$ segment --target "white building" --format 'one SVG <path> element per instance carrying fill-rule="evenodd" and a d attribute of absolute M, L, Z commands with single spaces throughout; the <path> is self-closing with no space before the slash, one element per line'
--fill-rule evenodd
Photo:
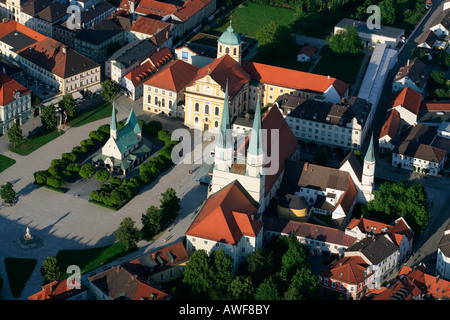
<path fill-rule="evenodd" d="M 366 21 L 360 21 L 352 19 L 344 18 L 334 27 L 334 34 L 341 32 L 347 27 L 356 27 L 359 36 L 366 46 L 375 46 L 377 43 L 386 44 L 387 48 L 395 49 L 403 41 L 405 30 L 386 26 L 380 26 L 380 29 L 372 28 L 374 29 L 369 29 Z"/>
<path fill-rule="evenodd" d="M 449 35 L 450 29 L 450 11 L 446 12 L 445 11 L 441 13 L 441 20 L 436 24 L 432 26 L 429 30 L 433 31 L 438 37 L 443 38 L 447 37 Z M 448 4 L 444 4 L 444 11 L 445 9 L 446 11 L 445 6 L 448 6 Z"/>
<path fill-rule="evenodd" d="M 421 60 L 416 57 L 411 62 L 408 60 L 406 65 L 401 67 L 394 78 L 392 90 L 396 92 L 408 87 L 423 95 L 425 93 L 426 83 L 430 72 L 426 66 Z"/>
<path fill-rule="evenodd" d="M 450 279 L 450 223 L 446 228 L 442 237 L 438 245 L 437 251 L 436 268 L 437 273 L 441 276 L 446 279 Z"/>
<path fill-rule="evenodd" d="M 195 213 L 193 221 L 186 232 L 186 249 L 190 257 L 196 250 L 204 250 L 209 254 L 213 251 L 223 249 L 225 253 L 233 259 L 233 270 L 236 272 L 240 262 L 242 262 L 258 248 L 262 248 L 263 236 L 263 222 L 255 218 L 259 205 L 238 181 L 234 180 L 233 182 L 221 189 L 216 193 L 211 194 L 205 202 L 201 204 Z"/>
<path fill-rule="evenodd" d="M 292 110 L 286 117 L 286 121 L 297 138 L 298 139 L 307 142 L 313 142 L 320 145 L 327 145 L 344 149 L 359 149 L 365 138 L 369 125 L 371 105 L 365 100 L 355 97 L 351 97 L 340 104 L 336 104 L 319 100 L 317 98 L 304 100 L 303 98 L 284 94 L 278 98 L 274 105 L 281 109 L 287 108 Z"/>
<path fill-rule="evenodd" d="M 27 121 L 28 119 L 32 117 L 31 100 L 31 90 L 26 88 L 5 74 L 0 73 L 0 135 L 6 134 L 8 129 L 15 123 L 21 125 Z"/>

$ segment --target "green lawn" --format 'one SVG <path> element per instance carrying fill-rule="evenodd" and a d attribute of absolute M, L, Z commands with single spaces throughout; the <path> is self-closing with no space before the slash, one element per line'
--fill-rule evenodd
<path fill-rule="evenodd" d="M 16 161 L 15 160 L 10 158 L 3 155 L 0 155 L 0 173 L 5 170 L 9 167 L 16 163 Z"/>
<path fill-rule="evenodd" d="M 8 149 L 11 151 L 21 155 L 27 155 L 31 153 L 47 143 L 58 137 L 64 133 L 64 131 L 58 132 L 58 129 L 50 130 L 43 128 L 38 131 L 32 135 L 28 137 L 22 142 L 14 147 L 13 145 Z"/>
<path fill-rule="evenodd" d="M 70 127 L 78 127 L 88 123 L 109 117 L 111 117 L 112 109 L 112 105 L 108 102 L 102 102 L 79 112 L 74 119 L 69 120 L 66 125 Z"/>
<path fill-rule="evenodd" d="M 8 278 L 12 293 L 15 298 L 19 298 L 21 294 L 35 267 L 38 261 L 34 259 L 7 258 L 4 259 Z"/>
<path fill-rule="evenodd" d="M 335 54 L 330 49 L 325 53 L 320 53 L 321 57 L 318 63 L 312 71 L 312 73 L 324 75 L 329 75 L 347 83 L 350 85 L 354 84 L 355 81 L 364 56 L 363 52 L 352 56 Z"/>
<path fill-rule="evenodd" d="M 269 23 L 272 20 L 276 21 L 279 25 L 288 26 L 295 21 L 295 11 L 285 8 L 270 6 L 265 6 L 250 2 L 248 2 L 246 6 L 241 8 L 239 6 L 234 9 L 232 15 L 232 26 L 235 32 L 253 37 L 255 37 L 257 30 L 262 26 Z M 230 25 L 229 19 L 225 19 L 222 24 L 212 29 L 213 31 L 224 32 Z"/>
<path fill-rule="evenodd" d="M 127 254 L 123 245 L 118 242 L 114 243 L 114 244 L 107 246 L 89 249 L 71 250 L 62 250 L 57 253 L 56 258 L 63 274 L 64 274 L 68 266 L 72 265 L 76 265 L 80 267 L 81 273 L 85 273 L 117 259 Z"/>

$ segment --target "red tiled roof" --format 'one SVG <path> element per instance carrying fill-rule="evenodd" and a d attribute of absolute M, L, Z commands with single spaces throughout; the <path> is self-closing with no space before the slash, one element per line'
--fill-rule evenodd
<path fill-rule="evenodd" d="M 173 56 L 168 48 L 165 47 L 159 51 L 158 51 L 153 54 L 143 62 L 140 66 L 133 70 L 128 73 L 125 77 L 131 81 L 135 87 L 139 85 L 144 82 L 162 66 L 168 62 L 173 59 Z"/>
<path fill-rule="evenodd" d="M 170 27 L 171 24 L 167 22 L 150 18 L 143 16 L 139 16 L 136 21 L 135 20 L 132 24 L 130 31 L 132 31 L 146 34 L 150 35 L 154 35 L 156 34 L 165 28 Z"/>
<path fill-rule="evenodd" d="M 392 139 L 396 137 L 399 128 L 402 122 L 402 120 L 398 111 L 394 109 L 393 108 L 390 112 L 388 117 L 385 123 L 384 123 L 380 132 L 379 139 L 383 138 L 387 135 Z"/>
<path fill-rule="evenodd" d="M 434 111 L 450 111 L 450 102 L 440 101 L 424 101 L 423 103 L 422 101 L 420 108 L 421 110 Z"/>
<path fill-rule="evenodd" d="M 213 0 L 193 0 L 185 1 L 182 6 L 179 6 L 165 2 L 153 0 L 142 0 L 138 1 L 133 1 L 135 4 L 135 12 L 145 15 L 167 16 L 172 14 L 179 18 L 183 23 L 193 16 L 204 7 L 209 4 Z M 118 8 L 129 11 L 129 0 L 123 0 Z"/>
<path fill-rule="evenodd" d="M 323 93 L 333 86 L 339 95 L 343 97 L 348 89 L 349 85 L 336 78 L 315 74 L 294 70 L 274 66 L 248 61 L 244 61 L 244 68 L 254 80 L 264 83 L 298 90 L 315 92 L 319 93 Z"/>
<path fill-rule="evenodd" d="M 263 224 L 261 221 L 251 218 L 257 213 L 258 205 L 237 180 L 236 180 L 209 197 L 203 205 L 195 219 L 186 232 L 186 235 L 225 243 L 233 245 L 237 245 L 243 235 L 254 237 L 257 236 L 262 229 Z"/>
<path fill-rule="evenodd" d="M 369 266 L 366 261 L 362 258 L 358 256 L 352 256 L 348 257 L 344 257 L 333 264 L 326 270 L 321 275 L 337 281 L 348 284 L 355 285 L 363 282 L 370 274 L 364 274 Z"/>
<path fill-rule="evenodd" d="M 422 94 L 421 94 L 410 88 L 406 87 L 400 91 L 392 94 L 391 101 L 389 108 L 393 108 L 400 105 L 404 108 L 410 111 L 414 114 L 417 115 L 420 107 L 422 98 Z"/>
<path fill-rule="evenodd" d="M 358 190 L 357 190 L 352 178 L 351 177 L 349 173 L 349 183 L 347 188 L 343 194 L 341 196 L 335 206 L 335 208 L 338 208 L 339 206 L 340 205 L 346 215 L 349 214 L 351 207 L 355 200 L 358 193 Z"/>
<path fill-rule="evenodd" d="M 37 32 L 30 28 L 13 20 L 8 20 L 0 23 L 0 38 L 2 38 L 8 34 L 14 31 L 18 31 L 35 40 L 39 42 L 47 38 L 47 37 L 38 32 Z"/>
<path fill-rule="evenodd" d="M 297 55 L 303 54 L 309 57 L 310 58 L 316 53 L 316 49 L 313 47 L 309 45 L 307 45 L 303 47 L 298 51 Z"/>
<path fill-rule="evenodd" d="M 189 258 L 185 248 L 181 241 L 176 244 L 165 247 L 156 251 L 150 253 L 150 254 L 154 260 L 157 257 L 159 257 L 162 259 L 165 266 L 175 266 L 188 260 Z M 146 256 L 138 258 L 129 262 L 125 265 L 136 265 L 141 266 L 141 260 Z"/>
<path fill-rule="evenodd" d="M 208 75 L 217 83 L 221 86 L 222 90 L 225 91 L 227 80 L 228 82 L 228 88 L 229 98 L 232 99 L 237 94 L 244 84 L 249 82 L 251 79 L 245 70 L 240 66 L 238 62 L 227 54 L 219 58 L 214 59 L 212 62 L 198 70 L 197 75 L 189 85 L 192 85 L 195 81 L 203 78 Z"/>
<path fill-rule="evenodd" d="M 0 106 L 4 106 L 14 101 L 14 94 L 16 91 L 20 92 L 21 97 L 32 92 L 32 90 L 28 89 L 7 75 L 2 73 L 0 73 Z"/>
<path fill-rule="evenodd" d="M 167 90 L 178 92 L 188 85 L 196 75 L 199 68 L 195 66 L 185 62 L 181 60 L 172 60 L 157 72 L 151 76 L 145 83 L 145 85 L 149 85 L 155 87 Z"/>
<path fill-rule="evenodd" d="M 212 0 L 188 0 L 190 1 L 185 1 L 183 6 L 178 11 L 173 13 L 174 15 L 184 22 L 186 21 L 193 16 L 198 12 L 204 7 L 209 4 Z"/>
<path fill-rule="evenodd" d="M 72 289 L 68 288 L 67 284 L 67 280 L 57 280 L 59 281 L 54 281 L 43 286 L 42 285 L 42 290 L 28 297 L 29 300 L 65 300 L 70 298 L 88 289 L 86 287 L 85 285 L 73 283 L 73 285 L 79 285 L 81 289 Z"/>

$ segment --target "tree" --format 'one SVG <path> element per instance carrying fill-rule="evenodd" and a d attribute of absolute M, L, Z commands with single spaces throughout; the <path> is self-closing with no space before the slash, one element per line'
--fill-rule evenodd
<path fill-rule="evenodd" d="M 22 133 L 22 130 L 19 124 L 15 122 L 14 122 L 12 126 L 8 129 L 7 134 L 8 138 L 11 143 L 13 143 L 14 147 L 16 147 L 16 145 L 24 140 Z"/>
<path fill-rule="evenodd" d="M 0 189 L 0 195 L 5 202 L 6 203 L 12 203 L 17 195 L 16 191 L 14 190 L 12 185 L 11 182 L 7 182 L 6 184 L 1 186 Z"/>
<path fill-rule="evenodd" d="M 153 238 L 157 234 L 161 231 L 161 223 L 162 213 L 161 209 L 157 208 L 157 207 L 153 205 L 147 209 L 146 213 L 142 215 L 141 221 L 143 225 L 141 231 L 142 236 L 145 240 L 149 240 Z"/>
<path fill-rule="evenodd" d="M 225 299 L 227 295 L 227 291 L 230 284 L 233 279 L 232 262 L 230 258 L 226 255 L 224 249 L 212 251 L 210 255 L 211 264 L 213 265 L 214 275 L 214 282 L 213 289 L 209 293 L 210 297 L 214 300 Z"/>
<path fill-rule="evenodd" d="M 285 292 L 296 293 L 297 295 L 296 300 L 302 299 L 307 300 L 311 300 L 317 298 L 318 290 L 319 292 L 320 284 L 318 278 L 312 272 L 310 268 L 306 268 L 302 267 L 302 268 L 297 269 L 295 273 L 290 282 L 289 289 Z"/>
<path fill-rule="evenodd" d="M 48 177 L 52 175 L 47 171 L 45 170 L 41 170 L 34 173 L 35 182 L 40 185 L 46 184 L 47 182 Z"/>
<path fill-rule="evenodd" d="M 352 26 L 351 28 L 346 26 L 344 30 L 340 30 L 326 39 L 326 42 L 329 46 L 332 51 L 339 54 L 355 54 L 360 52 L 363 47 L 363 44 L 361 40 L 358 35 L 356 27 Z"/>
<path fill-rule="evenodd" d="M 391 223 L 399 217 L 403 217 L 417 235 L 426 229 L 430 215 L 427 204 L 427 192 L 423 186 L 413 181 L 398 181 L 396 182 L 385 182 L 381 184 L 379 190 L 374 191 L 374 199 L 362 207 L 362 213 L 366 216 L 377 218 L 387 223 Z"/>
<path fill-rule="evenodd" d="M 107 181 L 110 177 L 110 172 L 104 169 L 100 169 L 102 170 L 97 171 L 94 176 L 95 180 L 102 182 L 103 182 Z"/>
<path fill-rule="evenodd" d="M 76 102 L 71 93 L 66 93 L 63 97 L 61 101 L 58 103 L 62 110 L 66 111 L 69 118 L 71 118 L 75 116 L 77 111 L 76 106 Z"/>
<path fill-rule="evenodd" d="M 254 296 L 255 300 L 280 300 L 281 298 L 279 290 L 278 285 L 275 279 L 275 276 L 271 276 L 267 278 L 266 278 L 257 288 Z"/>
<path fill-rule="evenodd" d="M 56 110 L 55 106 L 52 104 L 42 108 L 41 121 L 44 126 L 48 129 L 52 129 L 56 127 L 57 125 L 57 119 Z"/>
<path fill-rule="evenodd" d="M 137 243 L 140 239 L 140 234 L 138 229 L 134 226 L 135 222 L 131 218 L 127 217 L 128 218 L 124 218 L 119 227 L 114 233 L 114 235 L 119 242 L 125 247 L 126 251 L 136 248 Z"/>
<path fill-rule="evenodd" d="M 206 251 L 202 250 L 196 250 L 190 258 L 186 265 L 183 275 L 182 281 L 190 286 L 193 292 L 199 294 L 204 294 L 209 292 L 213 289 L 215 276 L 213 268 L 210 264 L 210 260 Z"/>
<path fill-rule="evenodd" d="M 392 25 L 395 21 L 396 12 L 394 2 L 393 0 L 384 0 L 379 3 L 379 4 L 381 15 L 381 20 L 382 24 L 390 24 Z"/>
<path fill-rule="evenodd" d="M 280 25 L 275 21 L 271 20 L 268 24 L 263 26 L 257 30 L 255 37 L 258 42 L 258 48 L 259 54 L 264 60 L 268 61 L 275 58 L 287 58 L 296 48 L 295 38 L 292 34 L 292 30 L 285 26 Z"/>
<path fill-rule="evenodd" d="M 47 178 L 46 184 L 54 188 L 58 189 L 62 186 L 64 185 L 64 180 L 61 176 L 57 175 L 53 175 Z"/>
<path fill-rule="evenodd" d="M 302 245 L 294 238 L 295 243 L 292 241 L 289 248 L 282 258 L 281 273 L 289 280 L 295 273 L 297 269 L 301 268 L 305 265 L 306 261 L 306 252 Z"/>
<path fill-rule="evenodd" d="M 314 155 L 314 163 L 318 165 L 325 166 L 327 166 L 329 160 L 331 155 L 329 148 L 322 146 L 317 150 L 315 157 Z"/>
<path fill-rule="evenodd" d="M 254 291 L 254 289 L 252 281 L 250 277 L 246 276 L 239 276 L 234 279 L 231 282 L 228 289 L 228 299 L 237 300 L 249 300 L 253 297 Z"/>
<path fill-rule="evenodd" d="M 44 275 L 46 280 L 50 282 L 57 280 L 59 280 L 61 276 L 61 272 L 56 257 L 47 257 L 43 262 L 43 264 L 41 268 L 41 273 Z"/>
<path fill-rule="evenodd" d="M 101 95 L 104 100 L 111 102 L 114 100 L 117 95 L 119 91 L 119 89 L 118 85 L 114 82 L 110 80 L 106 80 L 101 83 L 102 90 Z"/>
<path fill-rule="evenodd" d="M 89 163 L 85 163 L 81 168 L 79 172 L 79 175 L 84 178 L 89 178 L 93 176 L 96 172 L 95 166 Z"/>

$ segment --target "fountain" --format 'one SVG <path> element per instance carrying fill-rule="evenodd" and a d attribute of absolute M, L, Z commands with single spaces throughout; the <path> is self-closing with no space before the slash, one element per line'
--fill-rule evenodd
<path fill-rule="evenodd" d="M 41 241 L 40 240 L 37 236 L 33 235 L 30 232 L 30 230 L 27 226 L 25 235 L 24 235 L 18 239 L 20 240 L 19 246 L 22 248 L 33 248 L 38 246 L 41 245 Z"/>

